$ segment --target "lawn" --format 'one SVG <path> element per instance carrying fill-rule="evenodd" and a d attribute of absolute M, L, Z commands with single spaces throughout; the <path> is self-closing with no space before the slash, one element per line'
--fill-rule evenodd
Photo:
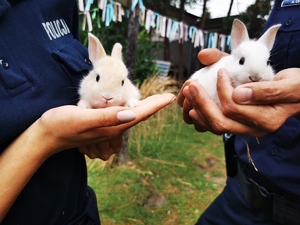
<path fill-rule="evenodd" d="M 88 160 L 89 182 L 96 192 L 98 199 L 99 212 L 101 217 L 102 225 L 137 225 L 141 224 L 150 225 L 177 225 L 194 224 L 199 216 L 224 187 L 225 179 L 225 166 L 222 140 L 221 136 L 217 136 L 210 133 L 197 133 L 192 125 L 188 125 L 183 122 L 179 106 L 174 102 L 146 121 L 139 124 L 132 129 L 129 138 L 129 163 L 119 166 L 99 160 Z"/>

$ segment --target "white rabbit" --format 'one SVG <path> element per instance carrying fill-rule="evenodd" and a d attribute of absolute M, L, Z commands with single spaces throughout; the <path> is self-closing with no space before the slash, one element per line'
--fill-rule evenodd
<path fill-rule="evenodd" d="M 247 29 L 243 22 L 237 19 L 236 18 L 233 22 L 231 34 L 231 55 L 226 56 L 214 64 L 206 67 L 194 73 L 191 77 L 191 79 L 195 79 L 204 86 L 210 97 L 221 107 L 216 88 L 217 76 L 217 71 L 221 68 L 225 68 L 231 78 L 233 87 L 246 83 L 252 82 L 273 80 L 275 74 L 269 63 L 270 52 L 273 46 L 278 29 L 282 25 L 278 24 L 271 27 L 256 41 L 249 39 Z"/>
<path fill-rule="evenodd" d="M 93 64 L 93 68 L 86 77 L 84 77 L 80 84 L 79 91 L 80 99 L 77 105 L 83 108 L 102 108 L 110 106 L 124 106 L 133 107 L 138 105 L 140 97 L 140 93 L 137 87 L 132 84 L 128 77 L 128 71 L 122 60 L 122 48 L 121 44 L 117 43 L 113 46 L 111 56 L 107 55 L 101 43 L 97 37 L 90 33 L 89 32 L 88 39 L 89 43 L 88 44 L 89 58 Z"/>

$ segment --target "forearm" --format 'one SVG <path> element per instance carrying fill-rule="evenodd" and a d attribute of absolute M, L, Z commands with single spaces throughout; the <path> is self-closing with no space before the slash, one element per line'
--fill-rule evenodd
<path fill-rule="evenodd" d="M 158 111 L 169 104 L 175 99 L 173 94 L 164 94 L 160 95 L 155 95 L 142 100 L 138 106 L 131 109 L 124 107 L 109 107 L 101 109 L 83 109 L 76 106 L 63 106 L 51 109 L 46 112 L 34 123 L 8 146 L 0 156 L 0 223 L 20 193 L 34 174 L 45 160 L 52 155 L 63 150 L 86 145 L 103 143 L 104 145 L 109 143 L 112 150 L 117 149 L 120 144 L 120 136 L 123 132 L 141 121 L 145 120 Z M 102 158 L 113 153 L 105 154 L 106 148 L 102 148 L 96 156 Z"/>
<path fill-rule="evenodd" d="M 37 170 L 45 160 L 48 156 L 46 144 L 40 139 L 41 135 L 37 130 L 37 126 L 38 125 L 34 124 L 30 127 L 12 142 L 4 151 L 0 156 L 0 200 L 0 222 L 1 222 L 20 193 Z"/>

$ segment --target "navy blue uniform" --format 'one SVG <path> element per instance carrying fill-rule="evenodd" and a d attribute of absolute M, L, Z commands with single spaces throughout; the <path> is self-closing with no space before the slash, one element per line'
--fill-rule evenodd
<path fill-rule="evenodd" d="M 15 137 L 21 133 L 47 110 L 54 107 L 70 104 L 76 104 L 78 99 L 77 88 L 80 80 L 92 67 L 88 57 L 87 49 L 78 42 L 78 13 L 77 0 L 0 0 L 0 103 L 1 107 L 0 114 L 0 154 Z M 29 224 L 33 225 L 60 224 L 69 224 L 83 214 L 88 203 L 86 166 L 84 156 L 74 149 L 64 151 L 49 158 L 34 175 L 13 205 L 0 225 Z"/>
<path fill-rule="evenodd" d="M 245 142 L 238 136 L 229 138 L 228 142 L 233 142 L 234 149 L 238 159 L 239 168 L 237 174 L 231 175 L 227 180 L 227 184 L 224 190 L 203 214 L 200 218 L 197 224 L 201 225 L 222 224 L 226 225 L 241 224 L 245 225 L 262 224 L 300 224 L 299 218 L 300 210 L 300 121 L 294 118 L 289 118 L 281 128 L 260 138 L 258 143 L 255 137 L 243 136 L 244 140 L 248 143 L 253 161 L 258 169 L 258 173 L 248 160 L 246 146 Z M 296 67 L 300 68 L 300 4 L 292 4 L 293 1 L 288 1 L 276 0 L 274 7 L 266 25 L 265 30 L 271 26 L 277 24 L 282 24 L 278 32 L 273 49 L 271 53 L 271 62 L 276 72 L 287 68 Z M 261 188 L 258 192 L 249 197 L 249 193 L 248 189 L 244 192 L 245 185 L 237 175 L 241 170 L 243 174 L 242 177 L 246 176 L 248 182 L 249 178 Z M 256 202 L 259 207 L 255 207 L 245 200 L 249 198 L 251 202 L 260 199 L 256 194 L 263 195 L 263 192 L 279 196 L 274 204 L 273 197 L 267 197 L 266 202 Z M 288 214 L 287 210 L 296 214 L 285 216 Z M 281 7 L 282 2 L 286 3 L 287 7 Z M 292 220 L 297 213 L 298 219 Z M 288 200 L 282 204 L 281 199 Z M 292 208 L 287 208 L 288 204 Z"/>
<path fill-rule="evenodd" d="M 300 121 L 294 118 L 289 118 L 282 127 L 275 132 L 267 134 L 259 139 L 259 145 L 255 137 L 244 137 L 250 148 L 252 158 L 259 171 L 257 174 L 250 165 L 248 172 L 254 175 L 257 181 L 263 182 L 265 187 L 274 191 L 282 193 L 288 198 L 297 195 L 300 201 L 300 166 L 299 162 L 300 156 Z M 276 1 L 275 8 L 270 16 L 267 24 L 267 28 L 275 24 L 282 24 L 277 35 L 273 49 L 271 53 L 271 62 L 276 72 L 285 69 L 295 67 L 300 67 L 300 5 L 285 7 L 281 7 L 281 1 Z M 240 159 L 246 163 L 248 162 L 247 153 L 245 150 L 245 143 L 236 136 L 235 149 Z"/>

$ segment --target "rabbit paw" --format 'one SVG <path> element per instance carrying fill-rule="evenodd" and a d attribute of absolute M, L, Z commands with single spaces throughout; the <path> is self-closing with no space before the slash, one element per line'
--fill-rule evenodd
<path fill-rule="evenodd" d="M 77 103 L 78 108 L 79 107 L 84 108 L 90 108 L 90 106 L 88 102 L 82 99 Z"/>
<path fill-rule="evenodd" d="M 129 107 L 135 107 L 139 104 L 139 100 L 137 99 L 131 99 L 128 101 L 127 102 L 126 106 Z"/>

